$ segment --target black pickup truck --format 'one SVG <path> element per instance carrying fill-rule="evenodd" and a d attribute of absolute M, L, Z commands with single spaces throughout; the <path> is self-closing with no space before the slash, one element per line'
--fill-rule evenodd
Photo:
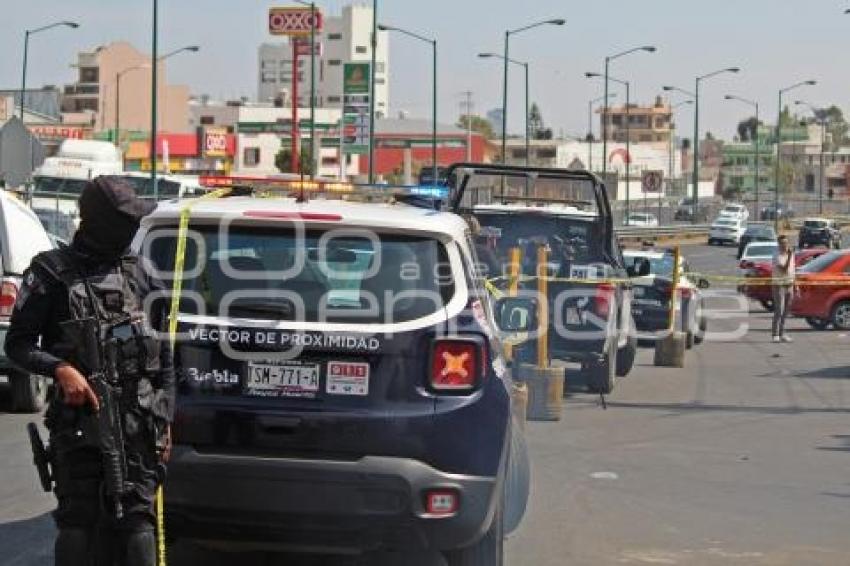
<path fill-rule="evenodd" d="M 491 285 L 502 292 L 508 288 L 509 257 L 511 249 L 519 248 L 521 255 L 519 291 L 536 292 L 538 280 L 534 276 L 542 270 L 549 276 L 547 293 L 549 308 L 548 349 L 551 359 L 580 363 L 590 391 L 609 394 L 615 388 L 615 376 L 626 376 L 633 366 L 637 342 L 631 310 L 633 288 L 627 277 L 637 274 L 627 272 L 614 230 L 610 205 L 605 187 L 595 175 L 584 171 L 475 164 L 455 164 L 447 174 L 452 188 L 451 209 L 475 219 L 479 229 L 475 236 L 479 259 L 489 268 Z M 537 253 L 542 245 L 549 256 L 544 269 L 537 265 Z"/>

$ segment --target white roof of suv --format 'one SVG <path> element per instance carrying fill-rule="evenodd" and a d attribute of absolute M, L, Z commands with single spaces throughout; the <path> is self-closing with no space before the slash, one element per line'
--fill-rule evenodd
<path fill-rule="evenodd" d="M 161 202 L 156 210 L 143 220 L 143 224 L 149 224 L 168 219 L 176 219 L 187 205 L 191 204 L 191 216 L 193 220 L 218 220 L 224 217 L 240 217 L 251 218 L 257 222 L 301 219 L 308 224 L 360 227 L 364 227 L 391 232 L 420 232 L 439 235 L 445 235 L 457 240 L 463 240 L 469 228 L 464 219 L 454 214 L 400 203 L 357 202 L 318 198 L 299 203 L 293 198 L 224 197 L 216 199 L 193 200 L 187 199 Z"/>
<path fill-rule="evenodd" d="M 549 204 L 542 206 L 512 203 L 513 204 L 497 204 L 477 205 L 472 208 L 476 212 L 513 213 L 535 213 L 556 216 L 583 217 L 581 218 L 592 219 L 598 217 L 597 211 L 586 211 L 573 206 L 562 204 Z"/>

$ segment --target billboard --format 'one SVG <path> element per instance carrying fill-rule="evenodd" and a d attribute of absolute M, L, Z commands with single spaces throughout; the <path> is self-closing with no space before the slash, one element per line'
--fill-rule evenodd
<path fill-rule="evenodd" d="M 313 22 L 313 15 L 309 7 L 278 7 L 269 9 L 268 20 L 269 33 L 272 35 L 299 36 L 306 36 L 310 35 L 311 28 L 314 27 L 316 32 L 320 32 L 323 27 L 323 17 L 321 11 L 317 9 L 315 11 L 315 22 Z"/>
<path fill-rule="evenodd" d="M 201 130 L 201 149 L 203 157 L 225 157 L 227 154 L 227 129 L 222 127 L 208 127 Z"/>
<path fill-rule="evenodd" d="M 367 154 L 369 149 L 370 87 L 371 76 L 370 71 L 370 63 L 355 62 L 353 63 L 345 63 L 343 71 L 343 100 L 344 138 L 345 152 L 353 154 Z"/>

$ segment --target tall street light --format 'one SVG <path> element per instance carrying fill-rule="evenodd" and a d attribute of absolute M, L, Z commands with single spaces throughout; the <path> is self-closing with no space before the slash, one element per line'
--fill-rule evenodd
<path fill-rule="evenodd" d="M 694 102 L 694 138 L 692 142 L 693 153 L 692 198 L 692 220 L 695 224 L 698 220 L 698 206 L 699 160 L 699 98 L 701 82 L 708 79 L 724 73 L 736 73 L 740 72 L 740 68 L 736 67 L 730 67 L 696 77 L 695 82 L 695 90 L 693 93 L 673 86 L 664 86 L 664 91 L 676 91 L 681 92 L 693 98 Z"/>
<path fill-rule="evenodd" d="M 115 104 L 115 143 L 116 147 L 120 147 L 120 82 L 122 77 L 126 74 L 135 70 L 145 69 L 149 67 L 149 64 L 143 62 L 143 64 L 132 66 L 117 72 L 115 80 L 116 85 Z"/>
<path fill-rule="evenodd" d="M 592 99 L 588 103 L 588 135 L 587 139 L 588 147 L 588 171 L 592 173 L 593 167 L 593 143 L 594 139 L 593 134 L 593 108 L 596 103 L 605 100 L 605 95 Z M 616 93 L 612 93 L 606 98 L 610 99 L 616 97 Z M 607 106 L 607 102 L 606 100 L 605 106 Z"/>
<path fill-rule="evenodd" d="M 178 54 L 185 52 L 198 52 L 201 46 L 195 45 L 191 45 L 178 48 L 159 56 L 157 43 L 158 27 L 157 5 L 158 1 L 154 0 L 154 16 L 153 14 L 154 28 L 152 46 L 152 61 L 156 61 L 156 64 L 152 65 L 152 76 L 151 107 L 152 111 L 150 144 L 151 176 L 154 198 L 158 199 L 157 159 L 156 150 L 156 140 L 158 129 L 158 64 Z"/>
<path fill-rule="evenodd" d="M 625 176 L 626 183 L 625 214 L 626 221 L 628 221 L 630 210 L 630 166 L 631 162 L 630 143 L 630 106 L 631 102 L 630 97 L 630 82 L 612 77 L 608 75 L 601 75 L 600 73 L 586 72 L 585 77 L 592 78 L 604 77 L 606 84 L 610 81 L 612 81 L 625 86 L 626 92 L 625 114 L 626 130 L 626 137 Z M 607 143 L 603 142 L 603 161 L 604 165 L 603 174 L 607 174 Z M 603 140 L 607 139 L 606 131 L 607 127 L 607 117 L 608 109 L 606 104 L 605 109 L 606 119 L 603 119 Z"/>
<path fill-rule="evenodd" d="M 23 55 L 22 76 L 20 118 L 23 123 L 24 119 L 24 114 L 27 71 L 28 53 L 28 45 L 30 36 L 43 31 L 57 27 L 68 27 L 74 29 L 79 27 L 78 23 L 70 21 L 60 21 L 43 26 L 38 28 L 25 30 L 25 37 Z"/>
<path fill-rule="evenodd" d="M 426 43 L 432 45 L 432 55 L 433 59 L 432 68 L 432 155 L 433 183 L 435 186 L 439 181 L 438 177 L 437 154 L 437 130 L 438 126 L 437 107 L 437 40 L 432 38 L 428 38 L 398 27 L 383 25 L 379 25 L 378 29 L 382 31 L 394 31 Z"/>
<path fill-rule="evenodd" d="M 674 141 L 673 128 L 671 127 L 669 143 L 669 154 L 668 177 L 668 192 L 671 196 L 673 193 L 673 188 L 672 184 L 674 175 Z M 675 110 L 685 105 L 693 105 L 694 101 L 691 99 L 687 99 L 671 106 L 671 122 L 675 111 Z M 674 125 L 675 121 L 673 121 Z"/>
<path fill-rule="evenodd" d="M 513 59 L 508 59 L 508 62 L 514 64 L 524 67 L 525 73 L 525 139 L 526 161 L 526 166 L 528 166 L 530 162 L 530 136 L 529 115 L 530 109 L 529 86 L 529 62 L 523 62 Z M 504 57 L 494 53 L 482 53 L 478 54 L 478 58 L 494 58 L 502 60 Z"/>
<path fill-rule="evenodd" d="M 819 109 L 810 103 L 802 100 L 796 100 L 795 105 L 801 105 L 807 107 L 812 113 L 816 121 L 821 127 L 821 141 L 819 165 L 819 208 L 818 206 L 819 214 L 823 214 L 823 196 L 825 169 L 824 158 L 826 138 L 826 124 L 827 126 L 826 114 L 823 109 Z"/>
<path fill-rule="evenodd" d="M 653 53 L 658 49 L 654 46 L 640 46 L 620 52 L 611 56 L 606 56 L 604 67 L 604 93 L 603 100 L 606 101 L 603 110 L 602 128 L 603 150 L 603 177 L 607 172 L 607 151 L 608 107 L 607 100 L 609 92 L 609 67 L 611 62 L 627 55 L 638 52 L 644 52 Z M 627 104 L 627 113 L 628 111 L 628 102 Z"/>
<path fill-rule="evenodd" d="M 315 2 L 307 2 L 303 0 L 293 0 L 297 3 L 309 7 L 311 16 L 310 41 L 310 47 L 311 51 L 310 58 L 311 64 L 310 81 L 311 85 L 310 106 L 310 117 L 311 169 L 310 176 L 311 180 L 315 178 L 316 171 L 318 170 L 318 165 L 316 141 L 316 122 L 315 118 L 316 100 L 316 84 L 315 80 L 316 68 L 316 49 L 315 36 L 317 20 L 316 15 L 316 7 Z M 319 153 L 321 150 L 321 142 L 319 145 Z M 297 68 L 293 72 L 297 73 Z"/>
<path fill-rule="evenodd" d="M 503 90 L 502 113 L 502 139 L 501 143 L 502 155 L 502 163 L 507 163 L 507 150 L 506 146 L 507 136 L 507 121 L 508 71 L 510 60 L 509 48 L 510 36 L 518 34 L 545 25 L 554 25 L 561 26 L 565 25 L 566 20 L 562 19 L 549 19 L 511 30 L 506 30 L 504 37 L 503 72 Z"/>
<path fill-rule="evenodd" d="M 804 86 L 814 86 L 818 82 L 814 80 L 807 80 L 793 84 L 778 91 L 778 107 L 776 127 L 776 134 L 777 154 L 775 162 L 774 179 L 775 188 L 774 201 L 774 222 L 776 231 L 778 232 L 779 224 L 779 216 L 778 212 L 779 208 L 780 178 L 781 152 L 782 140 L 781 136 L 782 132 L 782 127 L 781 120 L 783 108 L 782 107 L 782 101 L 784 93 L 791 91 Z"/>
<path fill-rule="evenodd" d="M 370 184 L 374 183 L 375 139 L 375 101 L 376 95 L 375 91 L 376 79 L 377 46 L 378 18 L 378 0 L 373 0 L 372 9 L 372 25 L 371 42 L 370 85 L 369 108 L 369 126 L 368 181 Z M 343 119 L 342 127 L 344 132 L 345 124 Z M 341 156 L 344 162 L 344 155 Z"/>
<path fill-rule="evenodd" d="M 759 115 L 760 111 L 758 102 L 734 95 L 726 95 L 724 100 L 732 100 L 740 102 L 753 107 L 755 112 L 755 126 L 753 138 L 755 160 L 754 179 L 755 213 L 758 218 L 760 211 L 759 199 L 760 189 L 760 151 L 758 131 L 760 120 Z"/>

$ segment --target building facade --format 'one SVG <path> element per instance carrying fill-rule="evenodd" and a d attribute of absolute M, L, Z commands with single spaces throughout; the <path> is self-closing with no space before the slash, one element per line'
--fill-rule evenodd
<path fill-rule="evenodd" d="M 321 53 L 316 60 L 316 87 L 317 107 L 342 108 L 343 68 L 346 62 L 371 62 L 372 7 L 364 4 L 353 4 L 343 8 L 341 15 L 324 17 L 324 30 L 316 35 L 316 41 L 321 44 Z M 279 105 L 291 106 L 290 100 L 293 71 L 292 45 L 287 41 L 262 44 L 258 49 L 258 67 L 257 74 L 258 86 L 257 103 L 273 103 L 277 100 Z M 387 116 L 389 107 L 389 32 L 379 31 L 377 38 L 375 85 L 375 110 L 378 117 Z M 310 56 L 298 57 L 298 98 L 296 102 L 299 107 L 310 107 Z"/>
<path fill-rule="evenodd" d="M 658 96 L 652 106 L 642 106 L 635 104 L 608 107 L 607 114 L 601 108 L 597 111 L 600 115 L 600 120 L 603 134 L 608 141 L 625 143 L 628 137 L 631 143 L 669 143 L 673 131 L 672 110 L 670 104 Z"/>
<path fill-rule="evenodd" d="M 102 131 L 113 130 L 117 126 L 122 130 L 149 131 L 151 119 L 151 58 L 124 41 L 98 47 L 92 51 L 80 52 L 74 65 L 78 72 L 77 81 L 64 87 L 61 106 L 62 113 L 85 114 L 91 116 L 91 121 L 95 130 Z M 161 131 L 184 133 L 189 132 L 188 113 L 189 88 L 182 85 L 170 85 L 166 84 L 165 61 L 158 61 L 158 124 Z M 118 73 L 122 73 L 119 87 Z"/>

